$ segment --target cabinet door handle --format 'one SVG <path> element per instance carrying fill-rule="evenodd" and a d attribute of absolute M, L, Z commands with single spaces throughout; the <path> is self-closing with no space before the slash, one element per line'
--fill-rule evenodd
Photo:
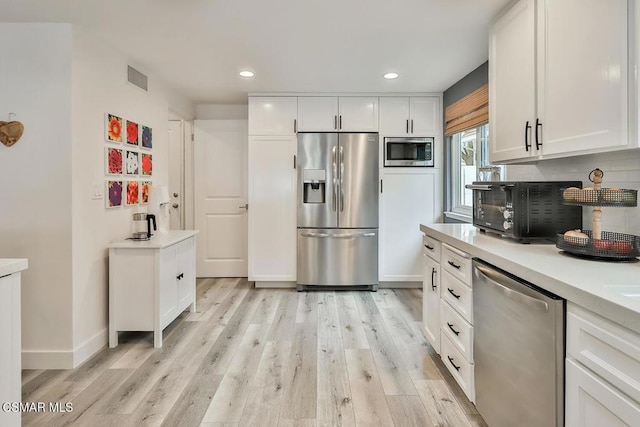
<path fill-rule="evenodd" d="M 339 119 L 339 129 L 342 129 L 342 117 L 340 114 Z"/>
<path fill-rule="evenodd" d="M 334 115 L 334 129 L 338 129 L 338 123 L 337 125 L 338 116 L 336 115 Z"/>
<path fill-rule="evenodd" d="M 182 274 L 181 272 L 176 278 L 178 279 L 176 280 L 181 280 L 184 276 L 183 272 Z"/>
<path fill-rule="evenodd" d="M 383 181 L 384 180 L 380 179 L 380 193 L 383 193 Z"/>
<path fill-rule="evenodd" d="M 449 260 L 448 263 L 450 265 L 455 268 L 459 270 L 461 267 L 461 265 L 456 264 L 453 262 Z"/>
<path fill-rule="evenodd" d="M 406 122 L 406 132 L 408 135 L 409 131 L 409 119 L 407 119 Z"/>
<path fill-rule="evenodd" d="M 414 132 L 414 122 L 412 118 L 411 120 L 411 134 L 415 133 Z"/>
<path fill-rule="evenodd" d="M 460 370 L 460 366 L 456 366 L 454 362 L 454 359 L 449 356 L 447 356 L 448 359 L 450 364 L 457 370 L 455 371 L 459 371 Z"/>
<path fill-rule="evenodd" d="M 542 125 L 542 124 L 539 120 L 539 118 L 536 118 L 535 140 L 536 148 L 539 151 L 542 144 L 541 139 L 541 135 L 539 135 L 539 129 L 541 129 Z"/>
<path fill-rule="evenodd" d="M 529 137 L 531 126 L 529 125 L 529 121 L 526 121 L 525 128 L 525 148 L 526 152 L 528 152 L 531 146 L 528 139 L 529 139 Z"/>
<path fill-rule="evenodd" d="M 435 268 L 432 267 L 431 282 L 432 280 L 432 291 L 436 291 L 437 290 L 437 286 L 435 284 L 435 276 L 437 272 Z"/>
<path fill-rule="evenodd" d="M 434 250 L 434 247 L 427 244 L 424 244 L 425 248 L 427 248 L 429 250 Z"/>
<path fill-rule="evenodd" d="M 447 322 L 447 325 L 453 333 L 457 336 L 461 333 L 453 328 L 453 324 Z"/>
<path fill-rule="evenodd" d="M 460 299 L 461 295 L 458 295 L 454 293 L 453 289 L 449 288 L 447 288 L 449 293 L 455 297 L 456 299 Z"/>
<path fill-rule="evenodd" d="M 297 163 L 296 155 L 294 155 L 293 158 L 293 168 L 296 169 Z"/>
<path fill-rule="evenodd" d="M 294 119 L 294 133 L 297 133 L 297 119 Z"/>

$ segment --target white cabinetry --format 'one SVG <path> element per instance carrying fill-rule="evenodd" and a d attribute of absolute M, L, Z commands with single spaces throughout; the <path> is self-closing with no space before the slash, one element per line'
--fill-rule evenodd
<path fill-rule="evenodd" d="M 17 272 L 0 277 L 0 343 L 0 399 L 0 403 L 21 402 L 21 307 L 20 290 L 21 272 Z M 8 411 L 0 410 L 0 425 L 9 427 L 21 425 L 21 414 L 17 411 Z"/>
<path fill-rule="evenodd" d="M 567 310 L 567 347 L 565 399 L 565 417 L 567 426 L 618 426 L 635 425 L 640 416 L 640 335 L 626 329 L 584 309 L 569 303 Z"/>
<path fill-rule="evenodd" d="M 380 97 L 380 116 L 379 129 L 381 134 L 385 136 L 434 136 L 439 135 L 441 118 L 439 97 Z"/>
<path fill-rule="evenodd" d="M 357 96 L 341 97 L 298 97 L 298 130 L 302 132 L 330 132 L 334 131 L 345 132 L 378 132 L 378 97 L 361 97 Z"/>
<path fill-rule="evenodd" d="M 424 235 L 423 242 L 423 262 L 424 266 L 423 289 L 423 323 L 427 338 L 434 349 L 439 355 L 440 351 L 440 290 L 441 286 L 440 255 L 440 242 L 433 240 Z"/>
<path fill-rule="evenodd" d="M 154 331 L 154 347 L 162 347 L 162 330 L 188 307 L 193 313 L 195 309 L 195 236 L 198 231 L 182 230 L 155 235 L 147 242 L 124 241 L 112 243 L 109 247 L 109 345 L 114 348 L 118 343 L 118 331 Z"/>
<path fill-rule="evenodd" d="M 380 281 L 410 281 L 421 282 L 423 275 L 423 264 L 421 260 L 422 234 L 415 224 L 436 222 L 439 218 L 440 207 L 439 200 L 440 177 L 436 170 L 430 173 L 413 173 L 396 169 L 387 168 L 381 170 L 380 219 Z"/>
<path fill-rule="evenodd" d="M 492 162 L 528 161 L 549 157 L 559 157 L 605 151 L 629 147 L 628 128 L 628 41 L 627 0 L 615 0 L 604 2 L 597 0 L 521 0 L 511 6 L 492 26 L 490 33 L 489 65 L 490 99 L 490 158 Z"/>
<path fill-rule="evenodd" d="M 249 135 L 276 135 L 280 136 L 287 135 L 295 135 L 297 123 L 297 97 L 250 97 L 248 103 L 249 103 L 248 114 L 248 129 Z"/>
<path fill-rule="evenodd" d="M 296 281 L 296 178 L 294 159 L 297 149 L 297 140 L 295 136 L 249 136 L 249 189 L 248 234 L 249 280 L 261 282 Z"/>

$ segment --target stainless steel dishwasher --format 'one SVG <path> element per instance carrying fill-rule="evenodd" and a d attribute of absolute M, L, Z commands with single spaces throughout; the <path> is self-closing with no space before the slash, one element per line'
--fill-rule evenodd
<path fill-rule="evenodd" d="M 479 260 L 473 260 L 473 299 L 476 408 L 490 427 L 534 426 L 562 426 L 564 422 L 564 334 L 565 300 Z"/>

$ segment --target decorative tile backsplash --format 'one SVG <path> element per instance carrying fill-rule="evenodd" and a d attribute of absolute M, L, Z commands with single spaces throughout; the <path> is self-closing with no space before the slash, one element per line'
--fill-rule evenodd
<path fill-rule="evenodd" d="M 588 180 L 588 173 L 597 167 L 604 171 L 603 187 L 612 188 L 623 188 L 640 190 L 640 150 L 636 151 L 624 151 L 594 155 L 560 159 L 544 160 L 532 165 L 507 165 L 506 170 L 506 179 L 511 180 L 547 181 L 552 180 L 581 180 L 585 188 L 593 184 Z M 640 235 L 640 207 L 633 208 L 603 208 L 603 215 L 602 220 L 603 230 L 617 232 Z M 591 229 L 591 208 L 583 207 L 583 222 L 586 229 Z"/>

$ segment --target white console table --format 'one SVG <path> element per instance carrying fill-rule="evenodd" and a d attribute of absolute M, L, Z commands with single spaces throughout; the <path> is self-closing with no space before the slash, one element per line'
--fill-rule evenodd
<path fill-rule="evenodd" d="M 21 402 L 21 271 L 27 269 L 28 263 L 26 259 L 0 259 L 0 398 L 0 402 Z M 21 426 L 21 412 L 0 410 L 0 426 Z"/>
<path fill-rule="evenodd" d="M 109 347 L 118 346 L 118 331 L 154 331 L 154 347 L 158 348 L 162 346 L 162 330 L 189 306 L 191 312 L 195 312 L 195 272 L 195 236 L 198 230 L 173 230 L 165 234 L 153 235 L 149 241 L 139 241 L 127 240 L 111 243 L 109 247 Z"/>

